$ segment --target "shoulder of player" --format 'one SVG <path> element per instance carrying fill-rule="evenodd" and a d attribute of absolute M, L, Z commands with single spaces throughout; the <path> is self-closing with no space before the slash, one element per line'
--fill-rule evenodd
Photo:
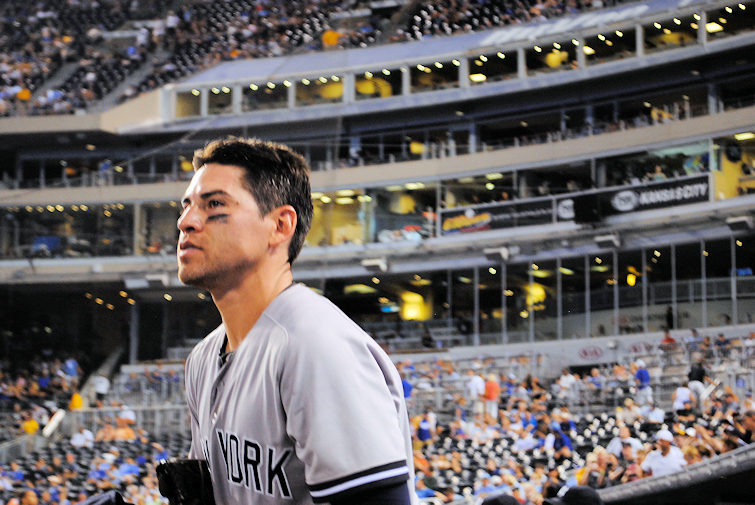
<path fill-rule="evenodd" d="M 336 333 L 351 334 L 363 334 L 363 330 L 328 299 L 303 285 L 296 284 L 279 295 L 263 313 L 264 318 L 287 333 L 289 338 L 295 340 L 310 340 L 314 337 L 322 335 L 332 335 Z"/>

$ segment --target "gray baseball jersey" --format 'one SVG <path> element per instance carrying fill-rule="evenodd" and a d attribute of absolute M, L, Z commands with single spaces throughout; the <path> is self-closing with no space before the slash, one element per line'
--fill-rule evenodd
<path fill-rule="evenodd" d="M 186 392 L 192 419 L 192 447 L 189 456 L 207 460 L 211 471 L 216 504 L 305 504 L 326 502 L 357 492 L 406 481 L 413 503 L 417 502 L 413 487 L 413 461 L 409 424 L 400 377 L 391 360 L 377 344 L 331 302 L 302 285 L 293 285 L 276 297 L 235 351 L 222 360 L 221 352 L 226 340 L 222 324 L 195 347 L 186 362 Z"/>

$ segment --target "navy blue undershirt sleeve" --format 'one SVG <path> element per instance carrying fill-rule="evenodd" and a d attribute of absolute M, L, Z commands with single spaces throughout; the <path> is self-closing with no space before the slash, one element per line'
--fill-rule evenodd
<path fill-rule="evenodd" d="M 366 505 L 411 505 L 408 487 L 406 481 L 398 484 L 383 487 L 375 489 L 369 489 L 357 494 L 353 494 L 338 500 L 334 500 L 329 503 L 332 505 L 351 505 L 355 504 Z"/>

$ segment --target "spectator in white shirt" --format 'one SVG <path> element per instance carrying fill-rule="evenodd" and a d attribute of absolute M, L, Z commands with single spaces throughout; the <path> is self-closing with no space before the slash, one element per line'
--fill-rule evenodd
<path fill-rule="evenodd" d="M 650 473 L 654 476 L 665 475 L 681 471 L 686 465 L 686 461 L 682 452 L 678 447 L 672 445 L 674 440 L 672 433 L 668 430 L 662 429 L 656 435 L 657 444 L 658 448 L 647 455 L 641 466 L 643 472 Z"/>

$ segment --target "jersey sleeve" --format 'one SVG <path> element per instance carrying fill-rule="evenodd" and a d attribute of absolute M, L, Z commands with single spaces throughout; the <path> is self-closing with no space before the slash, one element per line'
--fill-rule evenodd
<path fill-rule="evenodd" d="M 280 383 L 281 398 L 287 419 L 286 431 L 295 442 L 297 455 L 305 464 L 305 474 L 310 493 L 316 503 L 327 502 L 406 481 L 410 474 L 407 462 L 408 423 L 401 423 L 400 416 L 406 417 L 401 380 L 392 363 L 346 315 L 336 311 L 325 311 L 303 338 L 291 339 L 281 368 Z"/>

